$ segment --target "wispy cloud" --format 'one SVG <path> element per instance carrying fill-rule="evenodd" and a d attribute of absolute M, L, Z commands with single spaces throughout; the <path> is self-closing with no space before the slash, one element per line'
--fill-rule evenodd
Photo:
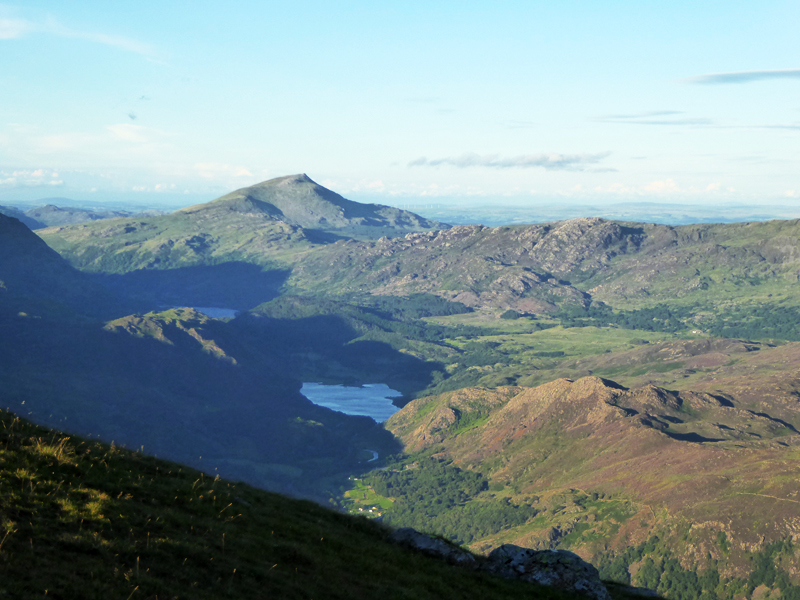
<path fill-rule="evenodd" d="M 0 18 L 0 39 L 16 39 L 22 37 L 34 29 L 33 25 L 28 21 L 22 19 Z"/>
<path fill-rule="evenodd" d="M 156 60 L 156 52 L 154 46 L 123 36 L 72 29 L 62 25 L 52 18 L 42 22 L 37 22 L 24 19 L 12 18 L 0 18 L 0 39 L 19 39 L 31 34 L 49 34 L 67 38 L 80 39 L 113 47 L 126 51 L 136 53 L 152 60 Z"/>
<path fill-rule="evenodd" d="M 233 178 L 248 177 L 252 177 L 252 173 L 247 168 L 240 166 L 216 163 L 198 163 L 194 165 L 195 172 L 201 177 L 207 179 Z"/>
<path fill-rule="evenodd" d="M 712 85 L 723 84 L 736 84 L 775 79 L 800 79 L 800 69 L 778 69 L 774 70 L 764 70 L 706 74 L 687 78 L 680 81 L 690 84 Z"/>
<path fill-rule="evenodd" d="M 112 133 L 114 138 L 130 142 L 144 143 L 157 141 L 166 136 L 167 134 L 161 130 L 127 123 L 115 124 L 107 126 L 106 129 Z"/>
<path fill-rule="evenodd" d="M 632 114 L 623 114 L 605 115 L 591 119 L 597 122 L 639 125 L 675 126 L 686 125 L 708 125 L 712 124 L 712 120 L 705 118 L 696 118 L 682 117 L 685 113 L 681 111 L 669 110 L 664 110 L 660 111 L 654 111 Z"/>
<path fill-rule="evenodd" d="M 408 163 L 408 167 L 427 166 L 431 167 L 446 166 L 451 166 L 459 168 L 468 168 L 479 167 L 503 169 L 510 168 L 543 168 L 547 170 L 583 170 L 588 166 L 596 164 L 608 156 L 611 152 L 604 152 L 595 154 L 575 154 L 569 155 L 552 153 L 544 154 L 523 155 L 503 158 L 498 155 L 479 155 L 475 153 L 465 153 L 459 156 L 434 159 L 423 157 L 418 158 Z"/>
<path fill-rule="evenodd" d="M 768 129 L 791 130 L 800 130 L 800 124 L 774 124 L 772 125 L 765 125 L 757 126 L 757 128 L 764 129 Z"/>
<path fill-rule="evenodd" d="M 40 168 L 33 170 L 34 169 L 6 171 L 0 171 L 0 188 L 38 187 L 43 186 L 58 187 L 64 184 L 63 180 L 59 178 L 59 173 L 46 169 Z"/>
<path fill-rule="evenodd" d="M 536 127 L 538 125 L 536 122 L 523 120 L 511 120 L 506 123 L 506 126 L 511 129 L 524 129 Z"/>

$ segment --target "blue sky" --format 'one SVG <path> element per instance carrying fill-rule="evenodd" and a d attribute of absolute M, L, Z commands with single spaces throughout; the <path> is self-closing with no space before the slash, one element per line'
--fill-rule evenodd
<path fill-rule="evenodd" d="M 120 199 L 154 206 L 195 203 L 276 176 L 301 172 L 349 198 L 397 205 L 427 199 L 458 204 L 665 202 L 711 204 L 800 204 L 800 4 L 796 0 L 759 2 L 415 2 L 156 2 L 28 1 L 0 4 L 0 204 L 56 196 L 102 202 Z"/>

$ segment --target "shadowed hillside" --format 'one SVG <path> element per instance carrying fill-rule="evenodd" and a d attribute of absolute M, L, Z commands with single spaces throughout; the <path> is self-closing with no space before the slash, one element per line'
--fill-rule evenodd
<path fill-rule="evenodd" d="M 300 598 L 353 599 L 451 599 L 570 598 L 549 589 L 464 569 L 403 549 L 389 541 L 389 531 L 372 522 L 335 513 L 312 503 L 294 500 L 215 477 L 175 464 L 31 425 L 0 410 L 0 566 L 2 594 L 9 597 L 187 599 Z"/>

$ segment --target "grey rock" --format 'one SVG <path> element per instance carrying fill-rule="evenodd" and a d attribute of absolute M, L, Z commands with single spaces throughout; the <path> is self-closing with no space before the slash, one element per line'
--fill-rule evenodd
<path fill-rule="evenodd" d="M 595 600 L 611 600 L 611 596 L 600 579 L 597 569 L 574 553 L 562 550 L 548 550 L 538 551 L 509 544 L 505 544 L 495 549 L 489 554 L 485 569 L 508 579 L 516 579 L 553 587 L 568 592 L 582 594 Z"/>
<path fill-rule="evenodd" d="M 443 539 L 418 532 L 412 528 L 400 528 L 393 532 L 390 539 L 399 544 L 411 548 L 429 555 L 438 557 L 452 564 L 461 565 L 474 565 L 476 561 L 475 557 L 470 553 L 462 548 Z"/>

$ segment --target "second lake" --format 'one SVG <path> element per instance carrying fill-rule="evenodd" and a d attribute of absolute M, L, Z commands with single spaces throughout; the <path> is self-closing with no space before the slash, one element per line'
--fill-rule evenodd
<path fill-rule="evenodd" d="M 314 403 L 346 414 L 353 415 L 369 416 L 377 422 L 383 422 L 400 409 L 392 403 L 392 399 L 402 397 L 401 393 L 388 387 L 384 384 L 365 384 L 359 387 L 336 385 L 328 385 L 317 383 L 303 383 L 301 393 Z"/>

